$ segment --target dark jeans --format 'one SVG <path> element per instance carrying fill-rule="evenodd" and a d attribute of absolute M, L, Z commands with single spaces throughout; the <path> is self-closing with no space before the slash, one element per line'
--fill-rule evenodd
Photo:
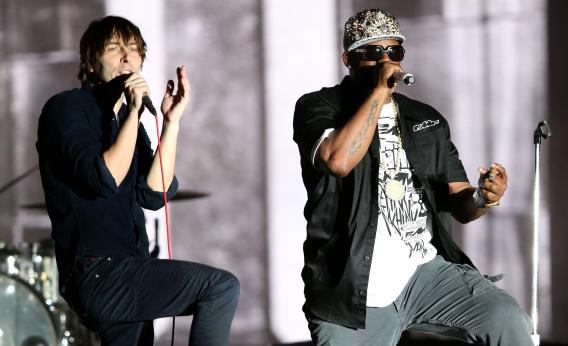
<path fill-rule="evenodd" d="M 103 257 L 75 270 L 66 286 L 66 298 L 75 311 L 81 316 L 86 326 L 99 334 L 103 345 L 123 345 L 152 344 L 153 332 L 145 329 L 143 335 L 149 336 L 150 340 L 139 340 L 146 322 L 159 318 L 171 316 L 193 315 L 189 345 L 228 345 L 230 328 L 238 304 L 239 292 L 239 281 L 229 272 L 197 263 L 145 258 L 121 258 Z"/>
<path fill-rule="evenodd" d="M 433 260 L 419 267 L 396 300 L 390 305 L 380 308 L 367 308 L 366 329 L 352 329 L 324 321 L 314 316 L 308 316 L 309 326 L 315 345 L 365 345 L 392 346 L 396 345 L 402 332 L 407 329 L 417 329 L 455 337 L 469 343 L 477 343 L 487 345 L 528 346 L 532 345 L 530 319 L 511 296 L 495 286 L 476 270 L 466 265 L 457 265 L 445 261 L 440 255 Z"/>

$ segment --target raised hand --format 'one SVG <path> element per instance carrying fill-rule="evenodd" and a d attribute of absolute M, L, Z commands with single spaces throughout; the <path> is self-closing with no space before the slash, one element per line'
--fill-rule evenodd
<path fill-rule="evenodd" d="M 179 123 L 185 109 L 190 99 L 190 87 L 185 66 L 181 66 L 176 69 L 178 84 L 177 93 L 174 94 L 174 90 L 175 84 L 173 80 L 168 81 L 165 94 L 161 104 L 161 111 L 167 121 L 171 123 Z"/>

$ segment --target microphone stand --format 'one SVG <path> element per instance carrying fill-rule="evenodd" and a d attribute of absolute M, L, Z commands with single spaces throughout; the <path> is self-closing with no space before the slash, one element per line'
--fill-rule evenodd
<path fill-rule="evenodd" d="M 540 186 L 540 146 L 542 139 L 548 139 L 552 134 L 549 126 L 546 121 L 540 121 L 534 132 L 535 156 L 535 176 L 533 190 L 533 253 L 532 276 L 531 316 L 533 327 L 532 339 L 535 346 L 540 346 L 540 336 L 537 331 L 538 323 L 538 307 L 537 303 L 538 295 L 538 268 L 539 246 L 539 238 Z"/>

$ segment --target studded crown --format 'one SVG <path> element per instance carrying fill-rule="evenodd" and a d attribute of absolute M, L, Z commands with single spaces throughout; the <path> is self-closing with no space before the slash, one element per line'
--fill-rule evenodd
<path fill-rule="evenodd" d="M 374 41 L 385 39 L 395 39 L 402 42 L 406 39 L 400 32 L 399 24 L 395 17 L 385 11 L 378 9 L 367 9 L 349 18 L 345 24 L 345 27 L 343 43 L 345 51 L 349 51 Z"/>

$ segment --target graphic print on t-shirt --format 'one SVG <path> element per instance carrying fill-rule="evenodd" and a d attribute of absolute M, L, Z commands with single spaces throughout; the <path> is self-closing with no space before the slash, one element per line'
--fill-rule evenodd
<path fill-rule="evenodd" d="M 422 197 L 423 190 L 414 187 L 410 166 L 403 148 L 399 148 L 398 130 L 394 115 L 395 114 L 381 114 L 378 124 L 378 129 L 380 142 L 381 158 L 385 162 L 380 164 L 379 175 L 379 220 L 377 231 L 392 237 L 397 236 L 406 244 L 408 251 L 408 258 L 416 257 L 417 260 L 424 259 L 432 248 L 430 244 L 431 236 L 430 232 L 431 226 L 430 213 Z M 386 185 L 391 178 L 384 168 L 391 172 L 397 171 L 393 178 L 401 182 L 404 188 L 404 197 L 398 201 L 389 198 L 386 193 Z"/>

